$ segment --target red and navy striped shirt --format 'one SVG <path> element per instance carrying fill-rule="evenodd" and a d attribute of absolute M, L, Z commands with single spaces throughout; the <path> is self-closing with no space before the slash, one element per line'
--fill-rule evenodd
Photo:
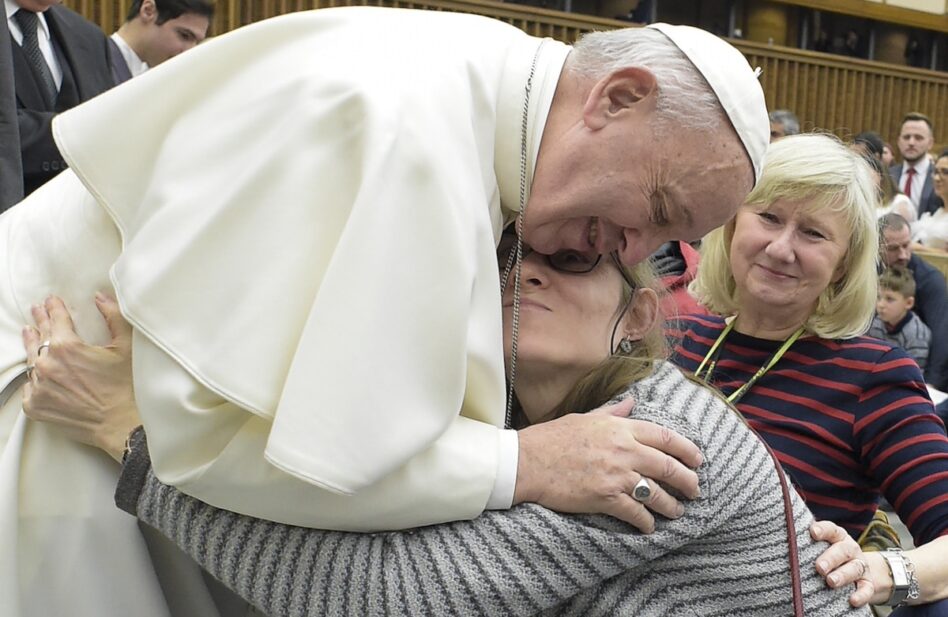
<path fill-rule="evenodd" d="M 797 340 L 773 368 L 758 380 L 736 405 L 754 429 L 772 447 L 817 519 L 832 520 L 857 538 L 871 520 L 881 491 L 890 502 L 919 545 L 948 533 L 948 436 L 934 412 L 919 367 L 900 348 L 868 336 L 834 341 L 807 335 Z M 731 332 L 724 342 L 710 382 L 727 396 L 746 383 L 783 343 Z M 695 371 L 726 325 L 723 319 L 715 316 L 685 316 L 668 333 L 677 341 L 673 361 L 687 371 Z"/>

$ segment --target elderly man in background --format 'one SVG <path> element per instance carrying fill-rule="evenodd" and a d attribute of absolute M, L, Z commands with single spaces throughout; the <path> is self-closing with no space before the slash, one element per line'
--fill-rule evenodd
<path fill-rule="evenodd" d="M 788 110 L 775 110 L 769 114 L 770 128 L 770 141 L 772 142 L 784 137 L 800 133 L 800 124 L 798 119 L 795 114 Z"/>
<path fill-rule="evenodd" d="M 889 172 L 896 185 L 916 206 L 919 218 L 926 212 L 934 213 L 941 205 L 941 200 L 934 192 L 933 165 L 928 153 L 934 144 L 933 127 L 931 121 L 926 115 L 916 112 L 910 112 L 904 117 L 897 142 L 902 158 L 902 164 L 890 167 Z"/>
<path fill-rule="evenodd" d="M 942 273 L 912 252 L 910 224 L 901 216 L 891 212 L 880 219 L 880 243 L 882 247 L 882 260 L 886 267 L 899 266 L 908 268 L 914 278 L 916 286 L 914 311 L 930 330 L 932 334 L 927 366 L 925 370 L 925 378 L 927 383 L 942 391 L 948 391 L 948 309 L 948 288 Z"/>
<path fill-rule="evenodd" d="M 214 11 L 214 5 L 206 0 L 134 0 L 130 6 L 126 21 L 110 38 L 113 74 L 117 83 L 121 83 L 195 46 L 205 39 Z"/>
<path fill-rule="evenodd" d="M 159 72 L 148 73 L 57 122 L 57 137 L 73 169 L 0 222 L 15 239 L 9 247 L 5 313 L 17 317 L 51 291 L 64 294 L 80 334 L 93 343 L 110 338 L 89 301 L 93 290 L 113 290 L 133 329 L 135 392 L 159 477 L 216 506 L 296 525 L 355 530 L 391 529 L 474 517 L 484 510 L 531 500 L 563 512 L 605 512 L 648 530 L 655 515 L 676 516 L 674 499 L 651 503 L 654 512 L 629 495 L 642 476 L 652 476 L 690 496 L 696 493 L 696 446 L 654 425 L 619 419 L 627 407 L 568 417 L 519 431 L 505 430 L 505 385 L 495 244 L 504 225 L 513 222 L 536 251 L 615 252 L 624 263 L 636 263 L 668 239 L 693 240 L 728 219 L 756 180 L 768 137 L 763 94 L 746 60 L 725 42 L 693 28 L 665 26 L 590 34 L 575 47 L 536 39 L 494 20 L 466 15 L 352 7 L 275 18 L 216 39 Z M 53 413 L 31 394 L 50 380 L 43 358 L 97 349 L 58 332 L 45 345 L 25 395 L 34 416 Z M 19 418 L 8 446 L 28 450 L 27 438 L 53 440 L 54 429 Z M 5 357 L 6 376 L 23 371 L 23 357 Z M 90 267 L 66 274 L 62 265 L 81 256 Z M 146 115 L 147 125 L 126 118 L 128 108 Z M 100 444 L 104 437 L 93 432 L 72 436 Z M 48 463 L 33 485 L 53 480 Z M 54 299 L 45 308 L 61 315 L 66 307 Z M 69 223 L 49 230 L 50 217 Z"/>

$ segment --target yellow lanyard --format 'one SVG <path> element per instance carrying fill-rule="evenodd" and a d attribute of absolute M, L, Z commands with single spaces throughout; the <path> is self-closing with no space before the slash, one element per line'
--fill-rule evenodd
<path fill-rule="evenodd" d="M 798 330 L 793 333 L 764 365 L 753 375 L 751 379 L 737 390 L 727 397 L 728 402 L 735 404 L 756 382 L 762 376 L 773 367 L 793 344 L 805 331 L 805 327 L 801 326 Z M 737 318 L 728 323 L 698 367 L 694 374 L 696 378 L 701 379 L 708 384 L 716 364 L 718 352 L 724 341 L 733 328 Z M 707 364 L 707 370 L 702 378 L 701 373 Z"/>

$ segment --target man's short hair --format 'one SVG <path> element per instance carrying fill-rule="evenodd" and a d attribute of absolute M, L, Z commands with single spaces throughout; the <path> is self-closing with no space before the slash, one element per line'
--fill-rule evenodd
<path fill-rule="evenodd" d="M 213 18 L 214 10 L 214 5 L 207 0 L 153 0 L 157 10 L 157 24 L 160 25 L 189 12 L 207 17 L 209 21 Z M 143 0 L 133 0 L 130 6 L 126 21 L 132 21 L 139 15 Z"/>
<path fill-rule="evenodd" d="M 795 114 L 788 110 L 783 109 L 770 112 L 769 117 L 770 121 L 783 126 L 785 136 L 795 135 L 800 133 L 800 124 L 798 119 Z"/>
<path fill-rule="evenodd" d="M 933 124 L 928 116 L 922 113 L 918 112 L 909 112 L 903 117 L 902 122 L 900 126 L 910 121 L 920 121 L 925 123 L 928 127 L 930 131 L 934 134 Z"/>
<path fill-rule="evenodd" d="M 897 265 L 889 267 L 883 271 L 879 278 L 879 285 L 880 289 L 892 291 L 900 294 L 905 298 L 914 297 L 916 292 L 916 283 L 913 275 L 909 269 Z"/>
<path fill-rule="evenodd" d="M 574 45 L 567 62 L 567 68 L 584 77 L 598 79 L 616 70 L 629 66 L 639 66 L 654 73 L 658 83 L 657 120 L 696 130 L 712 130 L 727 122 L 725 111 L 708 82 L 683 52 L 664 34 L 658 30 L 647 28 L 622 28 L 614 30 L 591 32 L 583 35 Z"/>
<path fill-rule="evenodd" d="M 881 136 L 877 133 L 873 131 L 865 131 L 856 135 L 853 139 L 853 144 L 860 144 L 864 146 L 871 155 L 881 158 L 885 144 Z"/>
<path fill-rule="evenodd" d="M 904 229 L 910 229 L 910 224 L 904 217 L 896 213 L 888 213 L 880 218 L 879 223 L 880 235 L 886 231 L 898 232 Z"/>

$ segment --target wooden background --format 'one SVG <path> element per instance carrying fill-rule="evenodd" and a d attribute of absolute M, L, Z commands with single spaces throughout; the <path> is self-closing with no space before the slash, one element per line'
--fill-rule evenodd
<path fill-rule="evenodd" d="M 805 130 L 817 128 L 831 131 L 844 139 L 864 130 L 876 130 L 894 146 L 902 116 L 909 111 L 920 111 L 931 117 L 935 126 L 936 144 L 948 142 L 948 74 L 849 58 L 791 48 L 734 40 L 734 45 L 745 54 L 752 65 L 763 67 L 762 81 L 768 105 L 771 109 L 786 108 L 796 112 Z M 629 26 L 626 22 L 485 0 L 217 0 L 212 34 L 218 35 L 255 21 L 294 11 L 358 4 L 420 8 L 483 14 L 511 23 L 531 34 L 571 42 L 584 32 Z M 65 4 L 78 11 L 110 33 L 120 25 L 128 9 L 129 0 L 65 0 Z"/>

